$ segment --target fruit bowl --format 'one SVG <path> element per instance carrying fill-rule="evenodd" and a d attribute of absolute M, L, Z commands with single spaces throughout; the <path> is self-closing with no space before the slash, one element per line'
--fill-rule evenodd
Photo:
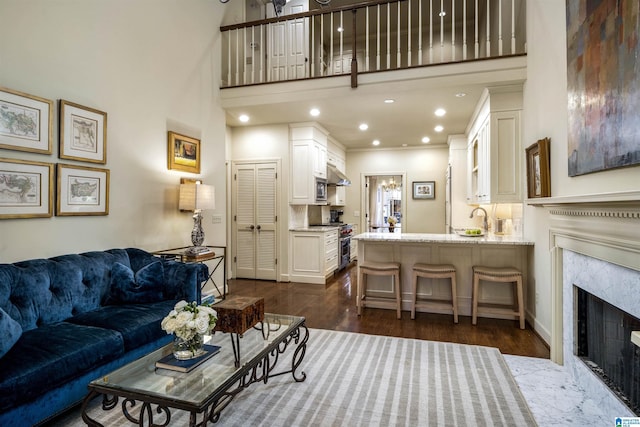
<path fill-rule="evenodd" d="M 457 234 L 464 237 L 481 237 L 485 235 L 482 229 L 476 228 L 470 228 L 468 229 L 464 229 L 456 230 Z"/>

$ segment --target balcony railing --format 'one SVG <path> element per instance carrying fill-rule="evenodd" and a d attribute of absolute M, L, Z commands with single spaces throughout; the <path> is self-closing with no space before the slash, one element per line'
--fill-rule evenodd
<path fill-rule="evenodd" d="M 526 54 L 526 0 L 379 0 L 342 7 L 322 9 L 222 27 L 222 88 L 274 82 L 342 75 L 351 75 L 351 86 L 356 87 L 358 73 L 374 72 Z"/>

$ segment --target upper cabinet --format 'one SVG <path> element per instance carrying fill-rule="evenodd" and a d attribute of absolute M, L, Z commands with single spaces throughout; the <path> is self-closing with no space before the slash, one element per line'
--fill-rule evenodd
<path fill-rule="evenodd" d="M 291 184 L 290 204 L 304 205 L 325 204 L 316 202 L 316 178 L 327 179 L 327 131 L 316 123 L 299 123 L 290 125 L 290 156 L 291 162 L 290 166 L 291 176 L 290 180 Z"/>
<path fill-rule="evenodd" d="M 485 89 L 475 111 L 468 135 L 468 148 L 467 203 L 472 204 L 511 203 L 523 202 L 523 194 L 521 176 L 523 169 L 523 154 L 521 137 L 522 85 L 515 85 Z"/>

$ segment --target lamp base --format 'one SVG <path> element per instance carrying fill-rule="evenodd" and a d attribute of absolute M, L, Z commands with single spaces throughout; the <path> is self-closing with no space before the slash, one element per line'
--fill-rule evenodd
<path fill-rule="evenodd" d="M 202 228 L 202 215 L 198 210 L 193 216 L 194 221 L 194 225 L 193 229 L 191 233 L 191 239 L 193 246 L 201 246 L 204 240 L 204 232 Z"/>

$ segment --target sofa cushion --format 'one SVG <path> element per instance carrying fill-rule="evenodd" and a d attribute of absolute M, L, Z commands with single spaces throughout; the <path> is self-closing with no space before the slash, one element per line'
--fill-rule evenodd
<path fill-rule="evenodd" d="M 0 361 L 0 412 L 29 401 L 43 393 L 91 371 L 97 367 L 116 359 L 124 354 L 123 339 L 117 331 L 62 322 L 54 325 L 45 325 L 33 330 L 24 332 L 18 341 Z"/>
<path fill-rule="evenodd" d="M 22 333 L 22 329 L 19 323 L 9 316 L 5 311 L 0 308 L 0 358 L 6 354 L 14 345 L 18 340 Z"/>
<path fill-rule="evenodd" d="M 164 270 L 161 262 L 157 261 L 149 264 L 143 267 L 134 274 L 132 269 L 120 263 L 114 263 L 111 273 L 111 284 L 110 297 L 107 302 L 109 304 L 121 304 L 142 303 L 157 302 L 163 299 Z"/>
<path fill-rule="evenodd" d="M 160 301 L 162 302 L 142 304 L 116 305 L 105 306 L 91 312 L 83 313 L 66 320 L 76 324 L 94 326 L 117 331 L 123 336 L 125 352 L 161 338 L 167 333 L 161 329 L 160 322 L 173 308 L 177 301 L 173 300 Z"/>

